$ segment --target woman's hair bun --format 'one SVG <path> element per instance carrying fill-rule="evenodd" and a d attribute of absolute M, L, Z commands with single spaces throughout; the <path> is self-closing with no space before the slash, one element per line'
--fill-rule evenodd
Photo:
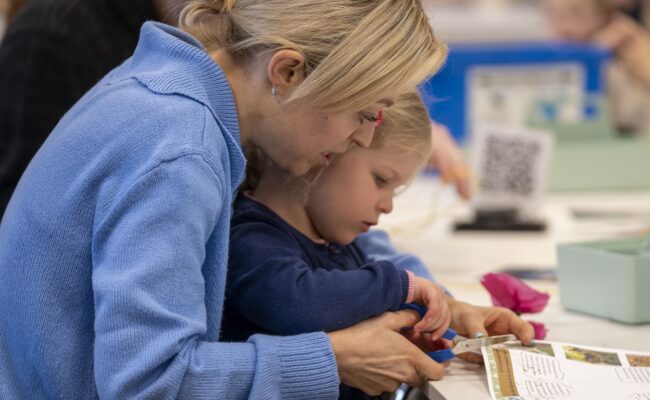
<path fill-rule="evenodd" d="M 235 5 L 236 1 L 237 0 L 212 0 L 213 5 L 216 11 L 220 14 L 226 14 L 231 13 Z"/>

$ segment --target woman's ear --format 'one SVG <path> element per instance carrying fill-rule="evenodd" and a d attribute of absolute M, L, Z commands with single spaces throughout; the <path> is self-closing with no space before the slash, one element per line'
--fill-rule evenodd
<path fill-rule="evenodd" d="M 276 94 L 281 97 L 287 97 L 305 80 L 305 58 L 299 51 L 285 49 L 275 52 L 270 58 L 267 69 L 268 78 Z"/>

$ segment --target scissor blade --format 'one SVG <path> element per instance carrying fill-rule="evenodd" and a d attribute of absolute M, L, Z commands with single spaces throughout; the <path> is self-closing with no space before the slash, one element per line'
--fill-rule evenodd
<path fill-rule="evenodd" d="M 488 346 L 505 342 L 517 340 L 516 336 L 512 335 L 499 335 L 501 336 L 496 336 L 473 339 L 462 340 L 456 343 L 452 350 L 456 354 L 471 352 L 480 353 L 481 348 L 484 346 Z"/>

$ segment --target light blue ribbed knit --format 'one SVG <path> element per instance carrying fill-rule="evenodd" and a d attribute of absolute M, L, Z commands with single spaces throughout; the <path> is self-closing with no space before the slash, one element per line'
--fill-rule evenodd
<path fill-rule="evenodd" d="M 391 262 L 396 265 L 399 269 L 407 270 L 413 272 L 416 276 L 424 278 L 435 282 L 435 280 L 426 266 L 420 258 L 411 254 L 399 252 L 392 244 L 387 233 L 379 229 L 374 229 L 366 233 L 359 235 L 356 240 L 358 244 L 366 253 L 371 260 L 386 260 Z"/>
<path fill-rule="evenodd" d="M 226 77 L 195 40 L 173 28 L 147 22 L 134 56 L 107 76 L 67 113 L 26 170 L 0 224 L 0 399 L 60 398 L 65 399 L 112 398 L 264 399 L 337 398 L 339 382 L 330 343 L 325 333 L 317 333 L 285 338 L 258 336 L 243 344 L 218 343 L 226 273 L 230 213 L 233 194 L 246 166 L 240 147 L 236 109 Z"/>

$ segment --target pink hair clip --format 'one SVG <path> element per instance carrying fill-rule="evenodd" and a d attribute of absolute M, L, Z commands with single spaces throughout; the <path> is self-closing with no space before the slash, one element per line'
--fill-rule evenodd
<path fill-rule="evenodd" d="M 376 127 L 379 128 L 382 126 L 383 122 L 383 109 L 380 109 L 378 113 L 376 123 Z"/>

